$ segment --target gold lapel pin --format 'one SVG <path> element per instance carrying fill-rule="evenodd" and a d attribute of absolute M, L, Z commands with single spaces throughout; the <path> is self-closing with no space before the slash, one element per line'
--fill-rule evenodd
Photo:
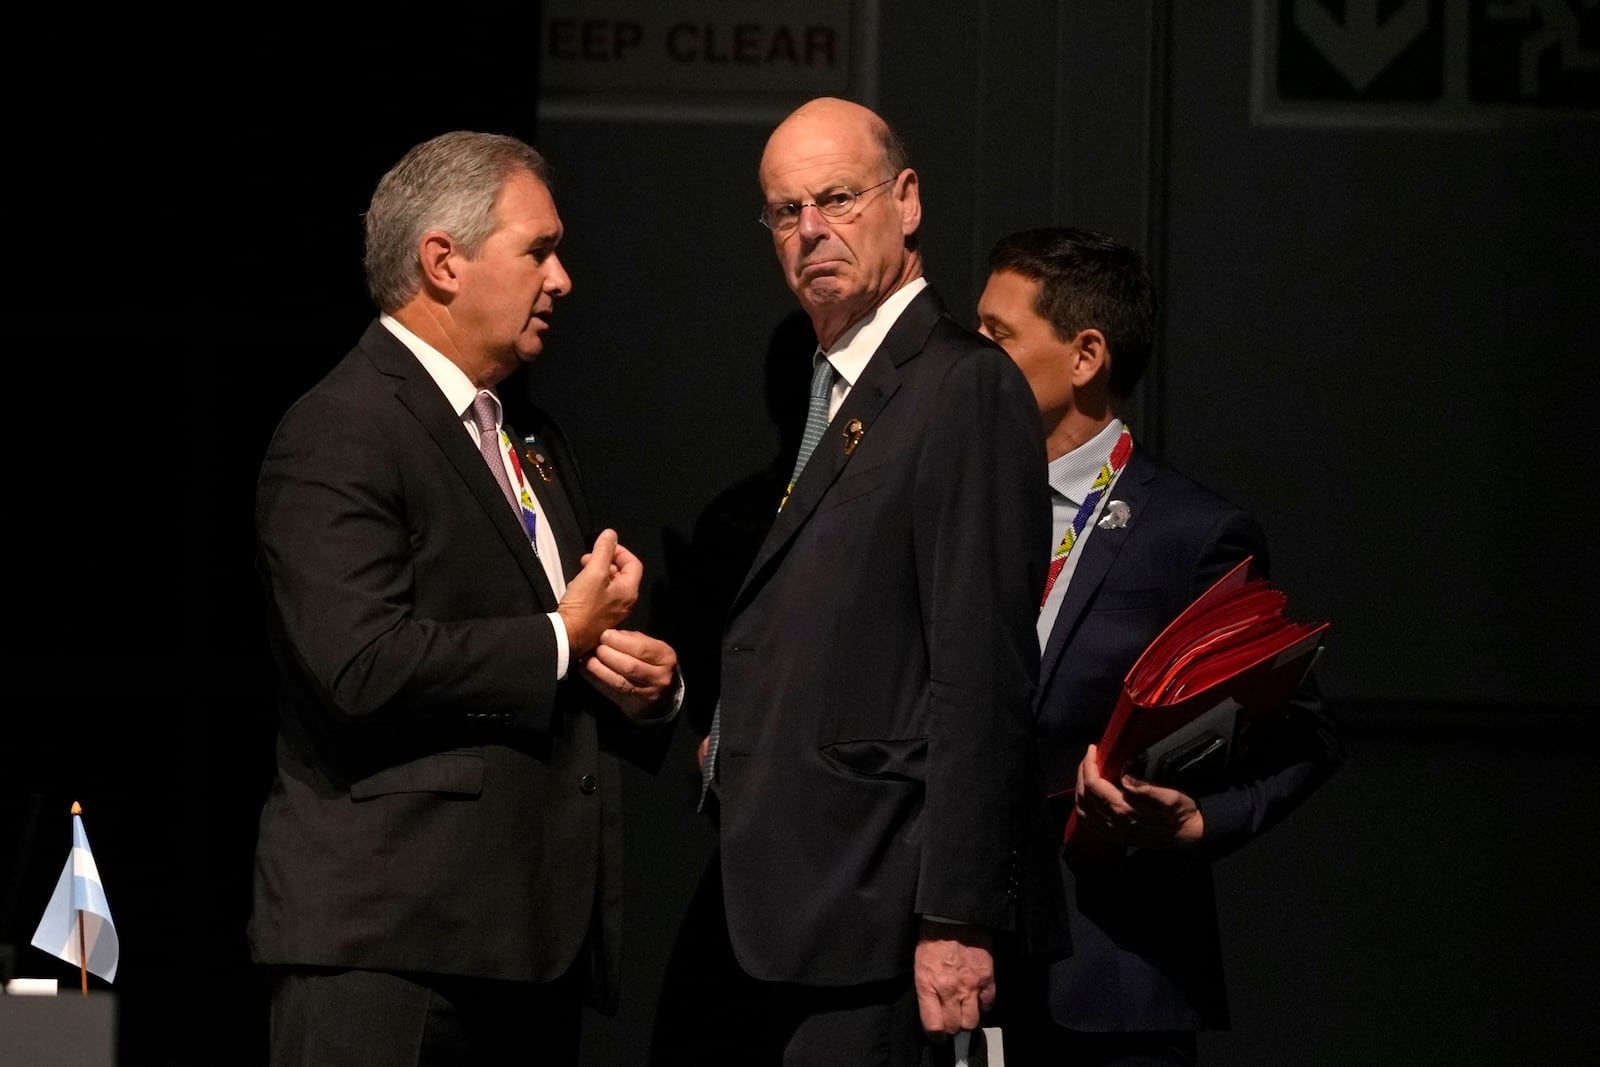
<path fill-rule="evenodd" d="M 857 418 L 851 418 L 841 434 L 846 439 L 845 456 L 851 455 L 859 443 L 864 431 L 863 423 Z"/>
<path fill-rule="evenodd" d="M 530 445 L 524 449 L 524 456 L 528 462 L 534 466 L 536 471 L 542 480 L 549 485 L 553 480 L 553 470 L 544 454 Z"/>

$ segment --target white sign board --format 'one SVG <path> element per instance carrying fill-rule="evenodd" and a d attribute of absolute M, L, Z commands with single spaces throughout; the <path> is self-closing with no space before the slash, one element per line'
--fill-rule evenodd
<path fill-rule="evenodd" d="M 871 102 L 870 60 L 875 50 L 876 0 L 654 0 L 544 0 L 541 13 L 540 70 L 540 115 L 552 117 L 724 119 L 770 121 L 815 95 L 833 95 Z"/>

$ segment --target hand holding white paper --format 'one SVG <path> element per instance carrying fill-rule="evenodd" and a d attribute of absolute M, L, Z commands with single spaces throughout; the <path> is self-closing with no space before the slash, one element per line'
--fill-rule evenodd
<path fill-rule="evenodd" d="M 975 1031 L 961 1031 L 953 1037 L 954 1067 L 1004 1067 L 1004 1055 L 1000 1027 L 986 1027 Z"/>

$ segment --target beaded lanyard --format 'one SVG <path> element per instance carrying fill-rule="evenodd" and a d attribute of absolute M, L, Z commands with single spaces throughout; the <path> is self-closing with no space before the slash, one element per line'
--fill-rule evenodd
<path fill-rule="evenodd" d="M 1102 496 L 1126 463 L 1133 449 L 1130 429 L 1125 424 L 1120 435 L 1114 444 L 1106 461 L 1093 481 L 1091 489 L 1055 550 L 1050 563 L 1041 603 L 1042 607 L 1090 516 L 1096 509 Z"/>
<path fill-rule="evenodd" d="M 530 485 L 525 475 L 516 449 L 503 428 L 498 431 L 502 449 L 509 459 L 511 467 L 516 474 L 518 503 L 525 530 L 533 547 L 535 555 L 538 555 L 537 538 L 537 512 Z M 541 467 L 540 474 L 545 474 Z"/>

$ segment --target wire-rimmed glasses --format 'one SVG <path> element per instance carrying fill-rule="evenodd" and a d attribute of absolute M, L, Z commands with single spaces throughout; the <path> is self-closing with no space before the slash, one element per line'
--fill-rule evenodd
<path fill-rule="evenodd" d="M 863 196 L 872 191 L 895 181 L 900 175 L 896 174 L 890 178 L 861 190 L 842 187 L 820 195 L 813 201 L 801 203 L 792 201 L 764 204 L 758 220 L 763 226 L 776 233 L 785 233 L 797 227 L 802 211 L 807 207 L 814 207 L 824 216 L 830 218 L 841 218 L 849 214 Z"/>

